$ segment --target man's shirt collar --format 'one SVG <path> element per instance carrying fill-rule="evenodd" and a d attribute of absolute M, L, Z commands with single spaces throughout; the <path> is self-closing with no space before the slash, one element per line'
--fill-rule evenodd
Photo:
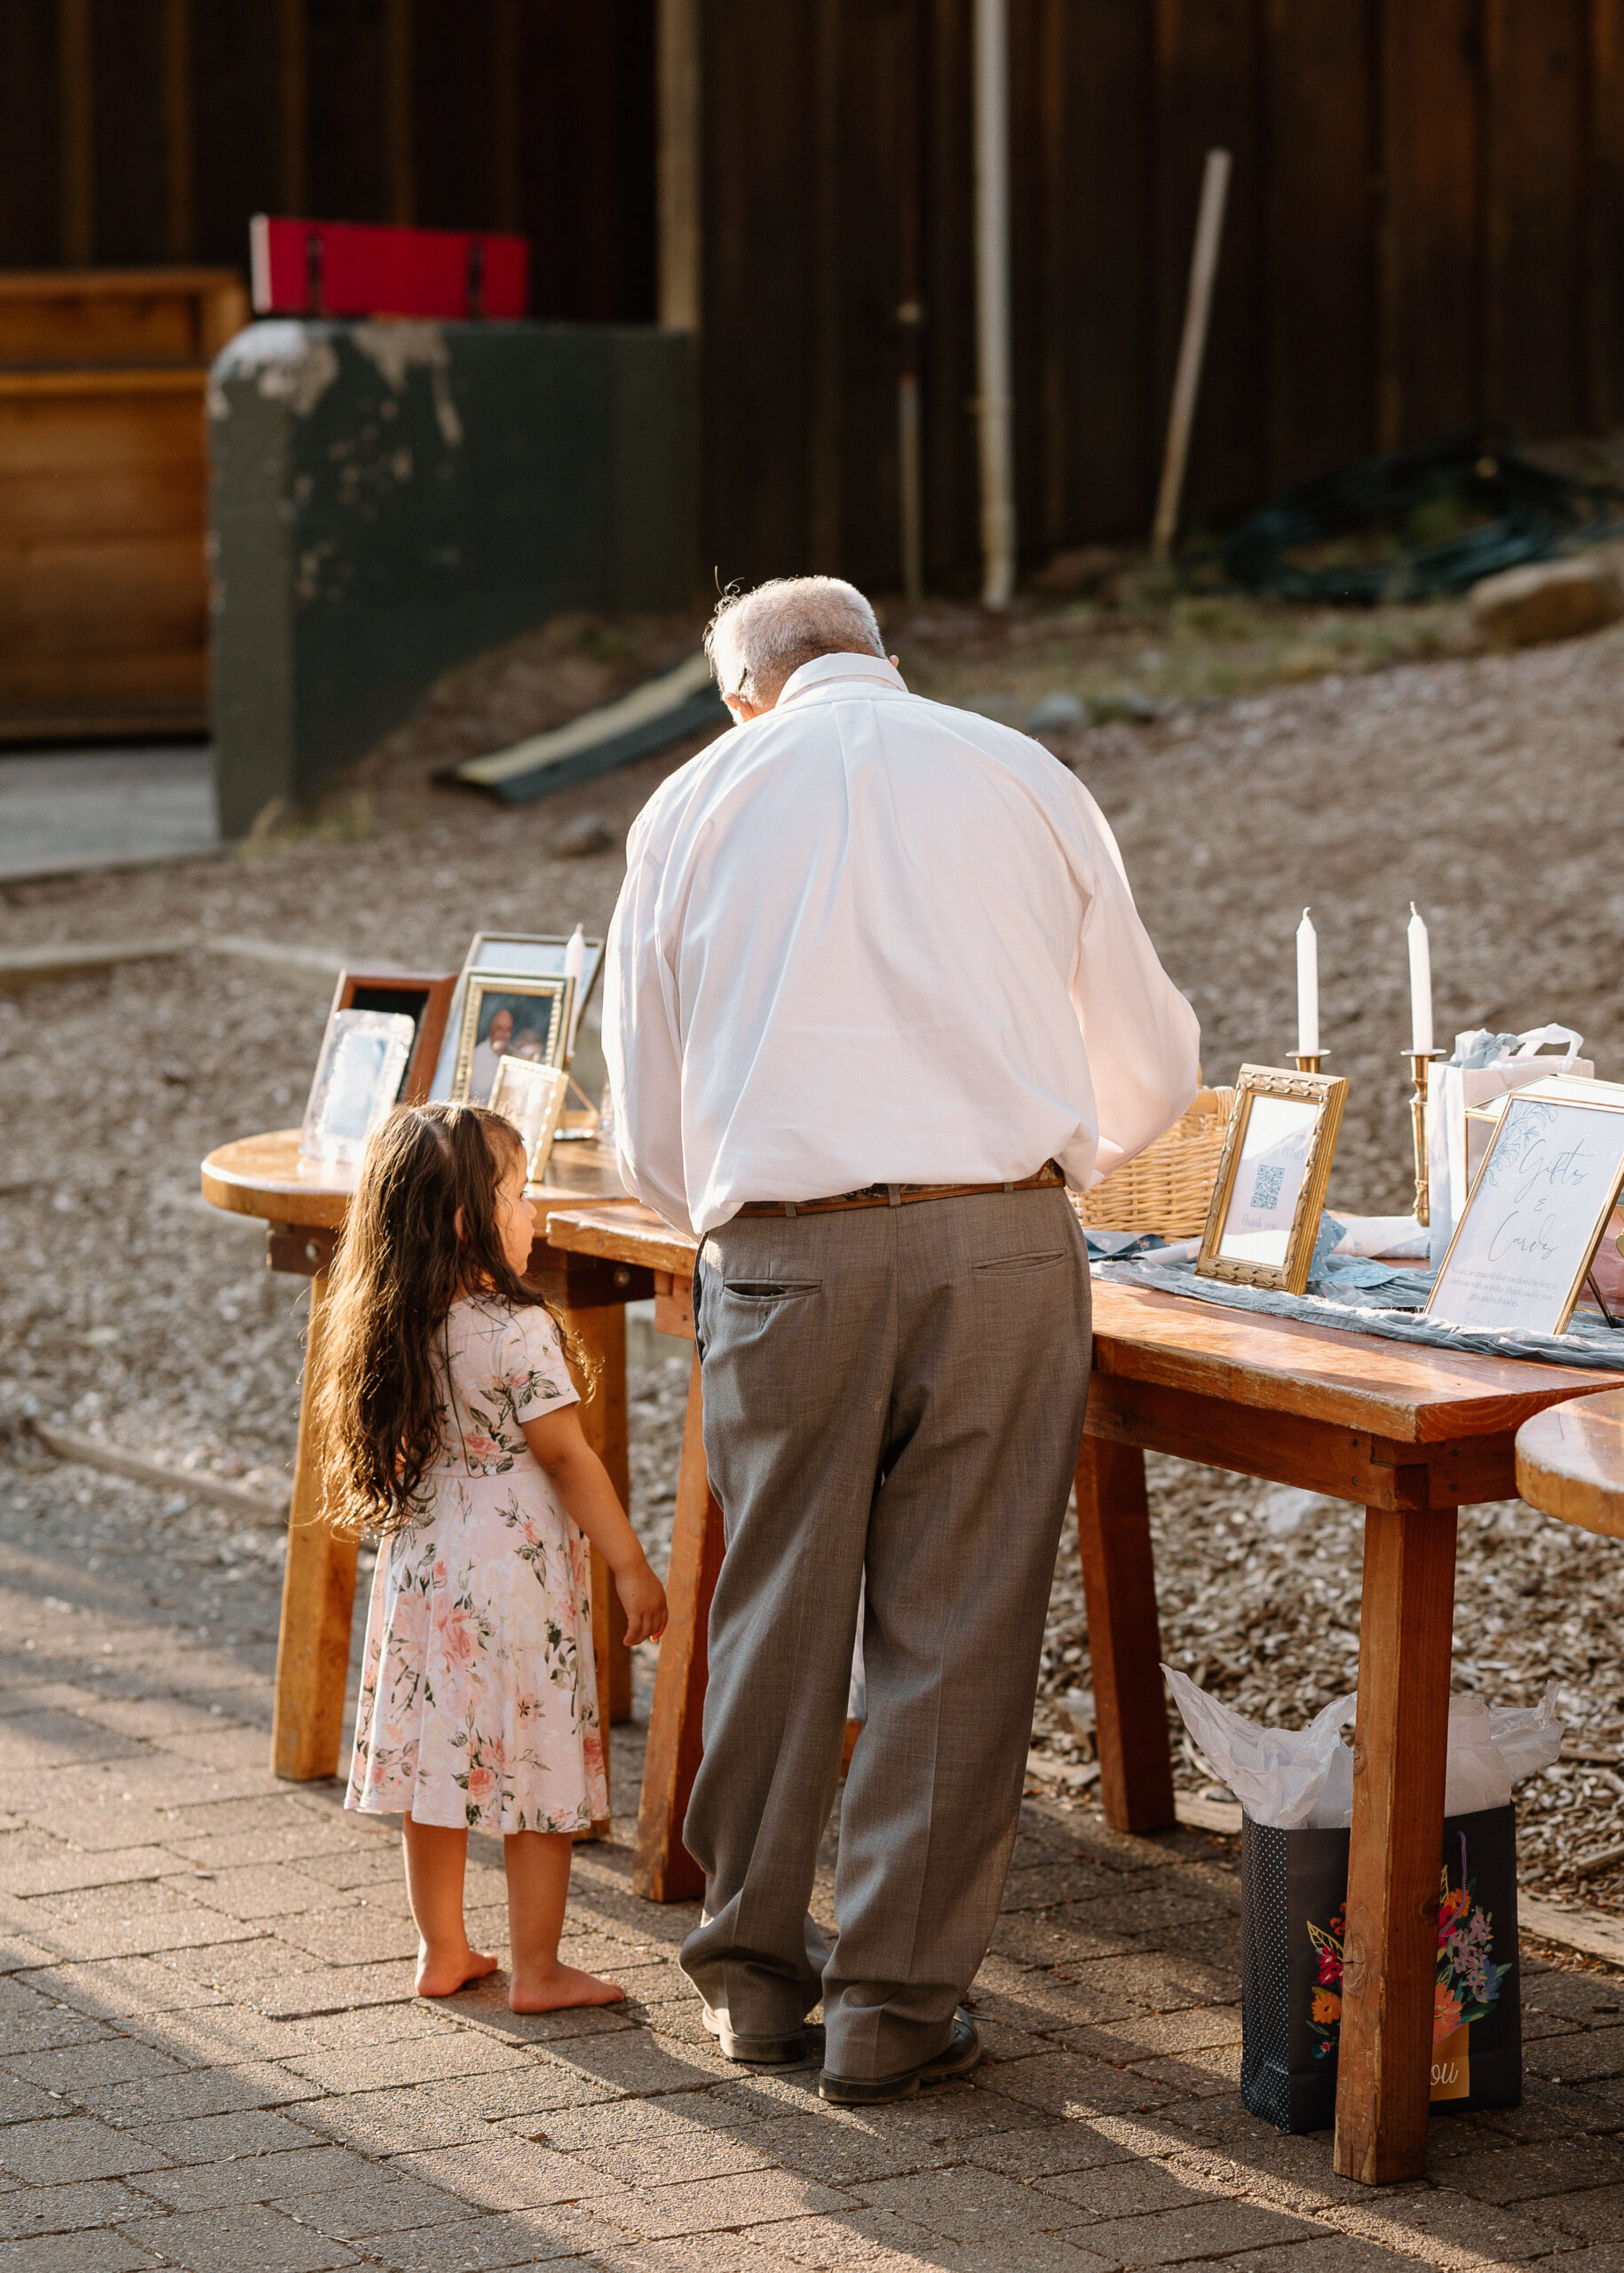
<path fill-rule="evenodd" d="M 883 657 L 860 653 L 844 653 L 819 657 L 799 667 L 787 680 L 774 708 L 777 712 L 797 700 L 824 695 L 836 696 L 852 681 L 867 681 L 869 693 L 881 691 L 906 695 L 908 691 L 899 671 Z"/>

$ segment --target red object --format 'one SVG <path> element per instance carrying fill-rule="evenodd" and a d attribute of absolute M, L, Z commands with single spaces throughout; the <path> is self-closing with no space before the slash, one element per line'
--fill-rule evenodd
<path fill-rule="evenodd" d="M 527 311 L 529 243 L 519 235 L 321 222 L 256 215 L 250 222 L 252 301 L 257 314 L 375 315 L 451 320 L 523 318 Z"/>

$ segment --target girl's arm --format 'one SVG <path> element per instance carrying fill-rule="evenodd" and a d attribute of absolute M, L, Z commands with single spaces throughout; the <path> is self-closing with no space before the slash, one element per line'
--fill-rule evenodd
<path fill-rule="evenodd" d="M 668 1620 L 665 1595 L 621 1505 L 602 1462 L 585 1441 L 576 1405 L 569 1405 L 551 1414 L 521 1423 L 530 1449 L 558 1493 L 567 1513 L 605 1559 L 615 1580 L 616 1590 L 628 1618 L 627 1644 L 660 1635 Z"/>

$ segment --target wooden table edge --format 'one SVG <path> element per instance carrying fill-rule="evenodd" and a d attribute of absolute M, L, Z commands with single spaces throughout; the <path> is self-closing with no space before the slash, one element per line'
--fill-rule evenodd
<path fill-rule="evenodd" d="M 1535 1415 L 1518 1430 L 1515 1458 L 1517 1493 L 1530 1506 L 1557 1520 L 1605 1536 L 1624 1538 L 1624 1398 L 1616 1388 L 1595 1394 L 1605 1397 L 1608 1409 L 1604 1414 L 1584 1414 L 1585 1398 L 1570 1398 Z M 1549 1422 L 1560 1438 L 1570 1416 L 1581 1432 L 1588 1427 L 1611 1427 L 1618 1440 L 1612 1448 L 1620 1461 L 1616 1476 L 1583 1473 L 1579 1465 L 1562 1466 L 1540 1441 L 1541 1424 Z"/>
<path fill-rule="evenodd" d="M 297 1144 L 298 1129 L 268 1132 L 265 1137 L 236 1139 L 209 1152 L 200 1166 L 202 1196 L 216 1208 L 269 1222 L 284 1222 L 313 1228 L 340 1229 L 354 1191 L 352 1185 L 309 1183 L 287 1178 L 257 1176 L 233 1162 L 230 1156 L 250 1144 L 273 1140 Z"/>
<path fill-rule="evenodd" d="M 1260 1413 L 1304 1414 L 1303 1400 L 1288 1394 L 1293 1383 L 1311 1382 L 1317 1402 L 1313 1419 L 1416 1446 L 1513 1430 L 1538 1413 L 1572 1397 L 1624 1386 L 1624 1358 L 1617 1373 L 1602 1373 L 1539 1360 L 1442 1350 L 1305 1319 L 1239 1311 L 1176 1293 L 1096 1280 L 1095 1370 L 1103 1378 L 1141 1382 L 1214 1397 Z M 1446 1359 L 1483 1383 L 1460 1394 L 1407 1398 L 1392 1389 L 1321 1381 L 1305 1366 L 1295 1370 L 1283 1354 L 1279 1366 L 1227 1352 L 1168 1349 L 1158 1337 L 1110 1319 L 1113 1295 L 1147 1308 L 1152 1318 L 1170 1319 L 1195 1309 L 1211 1318 L 1239 1319 L 1266 1341 L 1358 1350 L 1367 1364 L 1374 1353 Z M 1103 1322 L 1098 1297 L 1109 1288 Z M 1204 1378 L 1192 1380 L 1192 1366 L 1200 1366 Z"/>
<path fill-rule="evenodd" d="M 673 1279 L 691 1278 L 698 1244 L 669 1225 L 654 1231 L 643 1224 L 598 1220 L 601 1215 L 612 1218 L 626 1214 L 627 1201 L 595 1203 L 591 1207 L 566 1206 L 547 1213 L 547 1243 L 565 1252 L 594 1255 L 670 1273 Z"/>
<path fill-rule="evenodd" d="M 1509 1435 L 1533 1414 L 1573 1397 L 1624 1385 L 1624 1372 L 1600 1374 L 1539 1361 L 1438 1351 L 1437 1356 L 1468 1370 L 1472 1387 L 1460 1394 L 1408 1398 L 1382 1387 L 1327 1382 L 1289 1364 L 1288 1347 L 1357 1350 L 1368 1364 L 1373 1351 L 1390 1350 L 1395 1358 L 1432 1347 L 1392 1342 L 1351 1329 L 1205 1304 L 1165 1290 L 1119 1286 L 1097 1280 L 1096 1295 L 1108 1287 L 1107 1312 L 1124 1298 L 1153 1317 L 1241 1320 L 1248 1331 L 1287 1344 L 1276 1370 L 1263 1358 L 1170 1350 L 1153 1334 L 1136 1334 L 1129 1321 L 1094 1319 L 1094 1368 L 1100 1380 L 1143 1383 L 1220 1398 L 1260 1414 L 1303 1414 L 1306 1402 L 1295 1384 L 1311 1383 L 1312 1417 L 1330 1425 L 1418 1447 L 1488 1435 Z M 688 1279 L 699 1243 L 639 1208 L 633 1222 L 623 1221 L 625 1202 L 564 1207 L 548 1216 L 548 1243 L 566 1252 L 591 1255 L 669 1273 L 674 1284 Z"/>

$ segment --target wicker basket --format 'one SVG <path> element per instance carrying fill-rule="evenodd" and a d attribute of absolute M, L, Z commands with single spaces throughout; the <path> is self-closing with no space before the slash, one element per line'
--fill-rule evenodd
<path fill-rule="evenodd" d="M 1169 1239 L 1196 1237 L 1205 1227 L 1235 1094 L 1232 1088 L 1200 1089 L 1184 1117 L 1150 1146 L 1073 1202 L 1086 1226 L 1130 1232 L 1156 1232 Z"/>

